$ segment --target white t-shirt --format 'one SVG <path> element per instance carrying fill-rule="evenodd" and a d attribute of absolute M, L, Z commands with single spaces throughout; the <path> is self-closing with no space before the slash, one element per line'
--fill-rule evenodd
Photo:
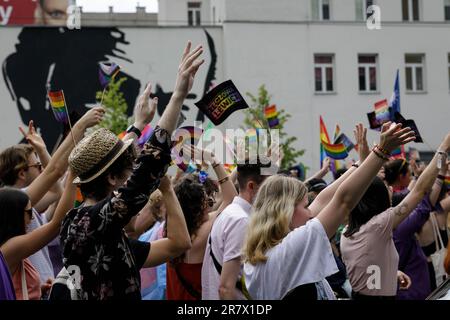
<path fill-rule="evenodd" d="M 266 252 L 268 258 L 266 262 L 255 265 L 248 263 L 244 263 L 244 272 L 246 287 L 252 299 L 259 300 L 277 300 L 281 299 L 291 290 L 301 285 L 313 283 L 321 283 L 321 287 L 325 289 L 326 298 L 331 300 L 335 299 L 333 292 L 325 278 L 330 275 L 335 274 L 338 270 L 327 235 L 322 225 L 318 219 L 314 218 L 304 225 L 292 231 L 277 245 Z"/>
<path fill-rule="evenodd" d="M 251 209 L 251 204 L 242 198 L 238 196 L 233 199 L 233 202 L 222 211 L 215 221 L 210 234 L 213 254 L 222 267 L 225 262 L 241 257 L 242 248 L 245 236 L 247 232 L 247 228 L 249 216 Z M 210 246 L 208 241 L 203 262 L 201 278 L 202 278 L 202 300 L 220 300 L 219 294 L 220 276 L 215 267 L 212 259 L 210 255 Z M 244 299 L 242 295 L 239 298 Z"/>

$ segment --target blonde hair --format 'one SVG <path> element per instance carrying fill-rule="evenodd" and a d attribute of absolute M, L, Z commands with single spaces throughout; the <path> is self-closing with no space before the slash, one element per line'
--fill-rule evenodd
<path fill-rule="evenodd" d="M 260 262 L 264 262 L 268 259 L 265 255 L 266 251 L 280 243 L 285 236 L 290 232 L 290 225 L 295 207 L 307 194 L 307 188 L 303 183 L 295 178 L 291 177 L 277 175 L 267 178 L 261 186 L 257 194 L 253 207 L 246 238 L 244 242 L 243 253 L 244 262 L 249 262 L 254 265 Z"/>

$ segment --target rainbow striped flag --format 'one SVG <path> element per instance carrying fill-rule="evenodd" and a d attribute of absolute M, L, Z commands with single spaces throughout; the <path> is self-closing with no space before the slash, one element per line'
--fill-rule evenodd
<path fill-rule="evenodd" d="M 82 195 L 81 191 L 79 187 L 77 187 L 76 190 L 76 196 L 74 204 L 74 208 L 76 208 L 80 206 L 84 201 L 84 199 Z"/>
<path fill-rule="evenodd" d="M 401 145 L 400 147 L 392 151 L 391 154 L 390 158 L 391 160 L 400 159 L 406 159 L 406 154 L 404 149 L 404 145 Z"/>
<path fill-rule="evenodd" d="M 389 111 L 388 101 L 386 99 L 375 103 L 374 107 L 375 111 L 375 117 L 378 122 L 380 125 L 386 122 L 390 121 L 391 115 Z"/>
<path fill-rule="evenodd" d="M 336 160 L 340 160 L 344 159 L 348 157 L 348 154 L 345 146 L 343 143 L 335 144 L 331 144 L 326 142 L 322 140 L 321 142 L 323 146 L 323 148 L 326 154 L 331 158 Z"/>
<path fill-rule="evenodd" d="M 65 124 L 68 123 L 68 117 L 66 105 L 63 90 L 58 91 L 48 92 L 48 97 L 55 117 L 57 121 Z"/>
<path fill-rule="evenodd" d="M 273 128 L 279 125 L 278 113 L 276 107 L 276 105 L 271 105 L 264 108 L 264 115 L 266 119 L 268 122 L 270 128 Z"/>
<path fill-rule="evenodd" d="M 322 118 L 322 116 L 320 116 L 320 140 L 325 142 L 330 143 L 330 141 L 326 127 Z M 327 155 L 325 151 L 322 142 L 320 145 L 320 168 L 322 168 L 322 165 L 324 160 Z"/>
<path fill-rule="evenodd" d="M 150 124 L 147 124 L 145 128 L 143 130 L 141 136 L 138 140 L 137 142 L 138 146 L 142 148 L 144 145 L 150 138 L 154 130 L 151 126 Z"/>
<path fill-rule="evenodd" d="M 444 182 L 444 183 L 447 188 L 448 191 L 450 188 L 450 176 L 446 176 Z"/>
<path fill-rule="evenodd" d="M 99 65 L 99 79 L 102 87 L 106 87 L 115 77 L 120 71 L 120 66 L 115 63 L 104 63 L 100 62 Z"/>

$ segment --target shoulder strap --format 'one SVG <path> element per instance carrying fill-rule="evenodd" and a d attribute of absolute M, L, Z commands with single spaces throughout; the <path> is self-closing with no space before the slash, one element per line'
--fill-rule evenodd
<path fill-rule="evenodd" d="M 194 289 L 192 285 L 183 277 L 179 271 L 178 266 L 179 265 L 174 265 L 173 267 L 175 270 L 178 278 L 183 286 L 189 294 L 193 297 L 198 300 L 201 300 L 201 293 Z"/>
<path fill-rule="evenodd" d="M 213 253 L 212 248 L 211 234 L 210 232 L 209 239 L 210 252 L 209 252 L 212 259 L 217 272 L 220 276 L 222 271 L 222 266 L 218 261 Z"/>
<path fill-rule="evenodd" d="M 442 238 L 440 232 L 439 225 L 436 218 L 435 213 L 431 213 L 431 218 L 433 226 L 434 235 L 436 243 L 436 250 L 437 252 L 441 247 L 441 249 L 445 247 L 444 246 Z M 440 248 L 439 247 L 440 245 Z"/>
<path fill-rule="evenodd" d="M 22 259 L 21 266 L 21 278 L 22 290 L 22 294 L 23 300 L 29 300 L 27 284 L 26 279 L 24 264 L 24 262 Z"/>

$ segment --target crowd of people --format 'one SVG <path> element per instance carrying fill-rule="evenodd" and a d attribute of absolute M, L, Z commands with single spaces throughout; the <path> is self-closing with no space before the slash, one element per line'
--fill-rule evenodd
<path fill-rule="evenodd" d="M 327 184 L 323 179 L 330 170 L 330 159 L 325 160 L 323 168 L 304 182 L 289 170 L 270 175 L 263 172 L 268 163 L 246 159 L 230 173 L 213 153 L 193 146 L 184 148 L 185 153 L 202 160 L 196 171 L 188 173 L 180 170 L 172 178 L 166 174 L 171 162 L 172 134 L 176 128 L 183 103 L 193 85 L 196 73 L 202 64 L 202 46 L 192 49 L 190 41 L 183 52 L 173 94 L 152 135 L 141 150 L 135 144 L 141 132 L 153 119 L 158 101 L 150 98 L 151 86 L 147 87 L 136 103 L 133 125 L 122 140 L 105 128 L 86 134 L 86 130 L 100 123 L 105 113 L 102 106 L 93 108 L 82 117 L 52 156 L 31 122 L 23 134 L 27 143 L 12 146 L 0 152 L 0 300 L 107 300 L 111 299 L 194 300 L 240 299 L 315 300 L 426 299 L 450 275 L 450 256 L 447 252 L 450 197 L 443 180 L 450 175 L 450 162 L 446 160 L 450 147 L 450 133 L 444 137 L 432 160 L 426 166 L 417 158 L 390 160 L 392 150 L 415 140 L 414 130 L 389 122 L 382 125 L 376 146 L 369 147 L 364 126 L 357 123 L 354 132 L 358 148 L 359 160 L 340 172 L 332 183 Z M 77 202 L 79 191 L 82 196 L 82 203 Z M 205 174 L 209 167 L 214 174 Z"/>

